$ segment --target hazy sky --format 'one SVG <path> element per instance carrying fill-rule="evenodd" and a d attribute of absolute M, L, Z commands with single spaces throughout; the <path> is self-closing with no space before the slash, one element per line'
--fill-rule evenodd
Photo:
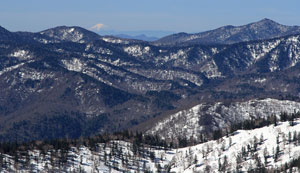
<path fill-rule="evenodd" d="M 198 32 L 216 28 L 225 25 L 241 25 L 260 20 L 264 18 L 269 18 L 283 24 L 292 25 L 300 25 L 300 0 L 0 0 L 0 25 L 12 31 L 39 31 L 59 25 L 78 26 L 86 28 L 90 28 L 95 25 L 94 29 L 101 29 L 121 31 L 138 30 L 162 30 L 180 32 Z"/>

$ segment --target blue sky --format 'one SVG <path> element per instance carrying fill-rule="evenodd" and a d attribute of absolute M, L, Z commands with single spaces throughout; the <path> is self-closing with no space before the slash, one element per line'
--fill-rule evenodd
<path fill-rule="evenodd" d="M 78 26 L 89 28 L 97 24 L 103 24 L 102 30 L 128 31 L 147 30 L 160 30 L 180 32 L 198 32 L 216 28 L 225 25 L 241 25 L 260 20 L 264 18 L 269 18 L 283 24 L 290 25 L 300 25 L 300 0 L 201 0 L 106 0 L 11 0 L 0 0 L 0 25 L 12 31 L 39 31 L 59 25 Z"/>

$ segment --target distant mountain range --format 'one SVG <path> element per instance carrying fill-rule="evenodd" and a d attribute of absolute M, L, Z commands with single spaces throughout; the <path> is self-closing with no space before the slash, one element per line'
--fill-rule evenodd
<path fill-rule="evenodd" d="M 97 31 L 98 34 L 104 36 L 109 36 L 122 38 L 127 39 L 131 39 L 147 41 L 154 41 L 171 34 L 172 34 L 176 32 L 168 31 L 150 30 L 132 31 L 124 31 L 106 30 Z"/>
<path fill-rule="evenodd" d="M 168 117 L 181 110 L 189 108 L 199 104 L 222 102 L 227 103 L 265 98 L 299 101 L 300 82 L 300 32 L 297 33 L 299 27 L 291 27 L 280 25 L 267 19 L 240 27 L 223 27 L 216 30 L 207 32 L 209 36 L 205 36 L 200 33 L 202 37 L 191 42 L 181 38 L 164 41 L 160 40 L 153 42 L 120 38 L 113 36 L 102 36 L 82 28 L 62 26 L 35 33 L 25 32 L 11 32 L 0 26 L 0 141 L 6 141 L 61 138 L 63 137 L 74 138 L 127 129 L 136 129 L 140 130 Z M 222 33 L 228 33 L 227 37 L 221 37 Z"/>
<path fill-rule="evenodd" d="M 129 39 L 133 39 L 147 41 L 154 41 L 160 39 L 156 37 L 149 37 L 144 34 L 134 36 L 123 34 L 119 34 L 114 36 L 116 36 L 116 37 Z"/>
<path fill-rule="evenodd" d="M 167 36 L 155 41 L 155 45 L 172 45 L 193 44 L 230 44 L 247 41 L 268 39 L 273 38 L 285 36 L 295 34 L 300 32 L 300 26 L 290 26 L 282 25 L 273 21 L 269 19 L 265 18 L 263 20 L 245 25 L 241 26 L 235 26 L 229 25 L 225 26 L 209 31 L 192 34 L 183 33 L 179 33 Z"/>
<path fill-rule="evenodd" d="M 126 38 L 139 36 L 144 35 L 147 37 L 160 38 L 164 37 L 168 35 L 170 35 L 176 33 L 172 31 L 156 30 L 146 30 L 128 31 L 122 31 L 108 30 L 105 29 L 95 32 L 99 34 L 99 35 L 108 36 L 113 36 L 124 35 L 125 37 Z M 150 40 L 149 41 L 153 41 L 154 40 Z M 148 41 L 148 40 L 146 40 L 144 41 Z"/>

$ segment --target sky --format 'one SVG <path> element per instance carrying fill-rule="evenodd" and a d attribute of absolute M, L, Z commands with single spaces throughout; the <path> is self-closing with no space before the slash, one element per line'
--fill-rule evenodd
<path fill-rule="evenodd" d="M 28 31 L 35 32 L 62 25 L 73 26 L 78 26 L 97 31 L 150 31 L 167 31 L 192 33 L 204 31 L 227 25 L 242 25 L 260 20 L 264 18 L 268 18 L 285 25 L 300 25 L 300 0 L 201 0 L 0 0 L 0 25 L 5 28 L 11 31 Z"/>

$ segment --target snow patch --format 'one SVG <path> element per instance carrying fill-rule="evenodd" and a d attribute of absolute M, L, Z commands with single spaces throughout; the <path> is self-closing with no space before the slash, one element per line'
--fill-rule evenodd
<path fill-rule="evenodd" d="M 25 50 L 18 50 L 14 52 L 9 55 L 10 56 L 18 58 L 24 60 L 31 59 L 32 57 L 32 56 L 29 51 Z"/>
<path fill-rule="evenodd" d="M 79 60 L 81 59 L 75 58 L 74 58 L 70 60 L 62 60 L 62 62 L 67 69 L 71 71 L 81 72 L 83 70 L 84 64 L 84 63 Z"/>
<path fill-rule="evenodd" d="M 8 72 L 9 72 L 18 68 L 28 63 L 35 62 L 33 60 L 29 60 L 31 61 L 20 63 L 21 64 L 16 64 L 16 65 L 5 68 L 0 71 L 0 76 L 5 73 Z"/>
<path fill-rule="evenodd" d="M 255 79 L 254 82 L 257 83 L 262 83 L 266 82 L 266 78 L 257 78 L 259 79 Z"/>
<path fill-rule="evenodd" d="M 265 42 L 262 44 L 251 44 L 247 45 L 248 49 L 249 49 L 254 60 L 255 61 L 259 60 L 259 59 L 267 54 L 272 50 L 278 46 L 281 42 L 281 40 L 279 39 L 273 42 Z"/>
<path fill-rule="evenodd" d="M 126 47 L 125 46 L 124 51 L 129 54 L 136 57 L 141 56 L 144 54 L 149 54 L 150 50 L 150 47 L 149 46 L 143 47 L 142 47 L 138 45 L 134 45 L 136 46 L 132 46 Z"/>
<path fill-rule="evenodd" d="M 101 39 L 104 40 L 106 42 L 120 44 L 129 44 L 129 41 L 127 41 L 120 39 L 105 37 Z"/>

